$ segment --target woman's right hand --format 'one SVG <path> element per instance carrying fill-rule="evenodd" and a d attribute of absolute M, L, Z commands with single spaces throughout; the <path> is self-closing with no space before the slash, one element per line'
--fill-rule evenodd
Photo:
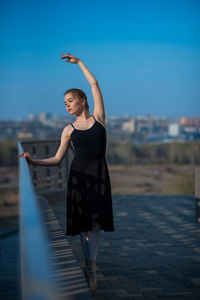
<path fill-rule="evenodd" d="M 20 154 L 19 153 L 18 157 L 23 156 L 21 157 L 26 157 L 26 159 L 28 162 L 29 163 L 33 163 L 34 160 L 33 160 L 31 155 L 27 152 L 24 152 Z"/>

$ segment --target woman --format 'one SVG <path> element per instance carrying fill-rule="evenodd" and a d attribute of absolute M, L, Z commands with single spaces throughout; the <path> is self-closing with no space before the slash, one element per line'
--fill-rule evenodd
<path fill-rule="evenodd" d="M 24 155 L 29 163 L 42 166 L 50 166 L 59 165 L 66 154 L 71 140 L 75 149 L 75 154 L 70 167 L 67 194 L 67 222 L 66 235 L 75 235 L 80 234 L 80 238 L 85 259 L 85 264 L 84 271 L 91 290 L 96 290 L 96 259 L 99 242 L 100 230 L 109 231 L 114 231 L 112 201 L 110 179 L 105 155 L 106 145 L 105 110 L 102 95 L 97 80 L 80 59 L 67 52 L 68 56 L 62 53 L 61 59 L 69 58 L 64 61 L 72 63 L 78 64 L 91 86 L 94 102 L 93 116 L 89 114 L 89 108 L 86 95 L 81 89 L 69 89 L 64 94 L 64 103 L 70 115 L 76 115 L 76 121 L 66 126 L 62 132 L 60 145 L 55 156 L 45 159 L 33 159 L 27 151 Z"/>

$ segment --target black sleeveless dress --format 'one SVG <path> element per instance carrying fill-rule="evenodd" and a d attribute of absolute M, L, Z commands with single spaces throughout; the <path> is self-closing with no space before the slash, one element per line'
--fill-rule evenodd
<path fill-rule="evenodd" d="M 66 224 L 66 235 L 70 235 L 73 236 L 78 234 L 82 231 L 86 232 L 92 230 L 92 223 L 96 222 L 100 224 L 100 229 L 106 231 L 114 231 L 113 214 L 111 188 L 109 173 L 105 156 L 106 146 L 106 130 L 102 124 L 96 120 L 94 116 L 93 117 L 95 121 L 91 128 L 84 130 L 78 130 L 71 124 L 74 128 L 74 129 L 71 135 L 71 140 L 75 149 L 75 154 L 71 163 L 68 180 L 66 213 L 67 217 Z"/>

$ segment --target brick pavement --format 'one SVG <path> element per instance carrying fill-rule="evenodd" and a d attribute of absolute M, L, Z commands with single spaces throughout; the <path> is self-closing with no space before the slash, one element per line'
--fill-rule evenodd
<path fill-rule="evenodd" d="M 100 241 L 97 259 L 97 290 L 92 292 L 94 299 L 161 299 L 200 299 L 200 224 L 195 223 L 195 199 L 193 196 L 151 195 L 129 195 L 125 196 L 117 195 L 113 195 L 113 204 L 115 232 L 107 232 L 101 231 Z M 68 235 L 68 240 L 75 256 L 83 270 L 84 260 L 79 235 L 72 237 Z M 65 229 L 65 204 L 61 203 L 51 205 L 64 231 Z"/>

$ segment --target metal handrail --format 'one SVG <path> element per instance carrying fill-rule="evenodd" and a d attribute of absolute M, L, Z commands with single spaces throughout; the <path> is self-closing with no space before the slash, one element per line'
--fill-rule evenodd
<path fill-rule="evenodd" d="M 40 210 L 38 201 L 37 200 L 37 196 L 32 183 L 28 165 L 26 159 L 20 159 L 19 166 L 19 189 L 20 199 L 19 203 L 20 221 L 20 252 L 21 274 L 21 289 L 22 299 L 26 300 L 32 299 L 36 300 L 43 299 L 54 300 L 61 299 L 57 291 L 56 285 L 52 278 L 53 271 L 53 267 L 50 250 L 48 247 L 49 240 L 47 230 L 44 223 L 42 214 Z M 24 152 L 20 141 L 18 141 L 18 147 L 19 153 Z"/>
<path fill-rule="evenodd" d="M 195 168 L 195 221 L 199 223 L 200 223 L 200 167 L 196 167 L 198 168 Z"/>
<path fill-rule="evenodd" d="M 65 190 L 67 189 L 67 184 L 69 172 L 69 167 L 74 155 L 73 145 L 70 142 L 69 148 L 61 164 L 54 166 L 48 166 L 29 165 L 29 168 L 34 188 L 37 193 L 43 193 L 45 192 Z M 57 150 L 59 146 L 60 140 L 56 139 L 52 140 L 38 140 L 30 141 L 32 140 L 21 141 L 24 151 L 31 153 L 32 157 L 35 158 L 40 157 L 41 159 L 50 157 L 54 155 Z"/>

